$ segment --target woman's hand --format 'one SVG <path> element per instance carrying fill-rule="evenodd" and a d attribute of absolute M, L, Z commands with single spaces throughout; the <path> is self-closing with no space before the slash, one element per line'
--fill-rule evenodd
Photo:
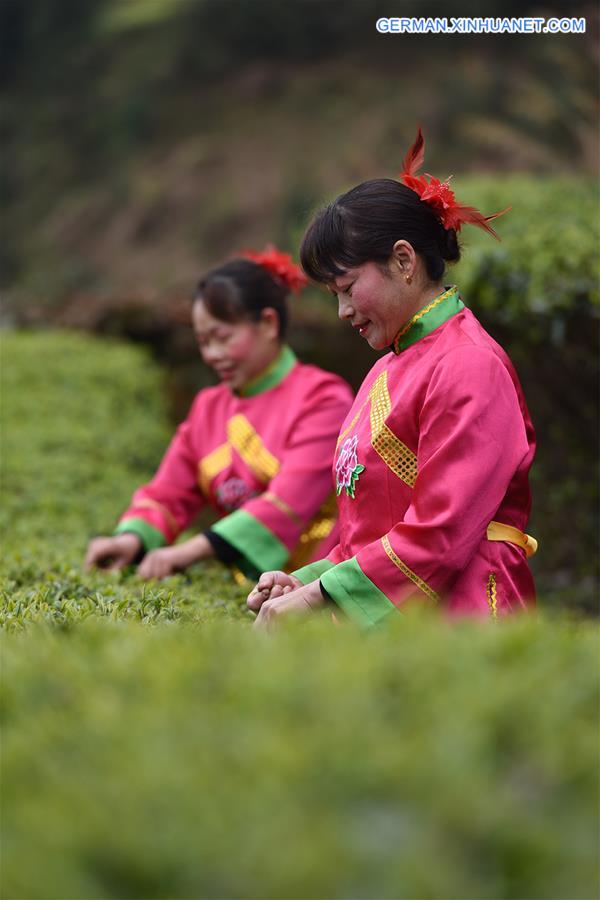
<path fill-rule="evenodd" d="M 198 535 L 193 538 L 173 546 L 157 549 L 148 553 L 138 567 L 137 574 L 144 579 L 161 579 L 182 570 L 196 562 L 214 555 L 213 547 L 204 535 Z"/>
<path fill-rule="evenodd" d="M 294 590 L 290 590 L 274 599 L 267 599 L 261 603 L 257 618 L 253 627 L 259 630 L 272 631 L 283 617 L 295 616 L 304 616 L 325 606 L 325 600 L 321 591 L 319 581 L 317 580 L 307 585 L 303 585 Z"/>
<path fill-rule="evenodd" d="M 153 550 L 146 554 L 144 558 L 138 567 L 137 574 L 142 578 L 146 580 L 151 579 L 162 579 L 186 567 L 187 563 L 183 558 L 178 547 L 166 547 Z"/>
<path fill-rule="evenodd" d="M 95 538 L 89 543 L 84 561 L 84 571 L 90 571 L 94 566 L 112 571 L 119 570 L 134 562 L 142 547 L 141 539 L 135 533 L 124 533 L 110 537 L 101 537 Z"/>
<path fill-rule="evenodd" d="M 294 590 L 303 586 L 301 581 L 294 576 L 281 571 L 271 571 L 262 574 L 259 579 L 256 585 L 248 596 L 247 600 L 247 604 L 250 610 L 258 612 L 264 602 L 270 599 L 275 599 Z"/>

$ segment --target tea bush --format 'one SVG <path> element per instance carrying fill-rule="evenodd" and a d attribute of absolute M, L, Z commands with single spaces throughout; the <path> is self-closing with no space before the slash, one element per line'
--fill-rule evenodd
<path fill-rule="evenodd" d="M 464 255 L 462 261 L 450 271 L 477 310 L 492 309 L 499 320 L 514 323 L 516 331 L 525 330 L 523 338 L 531 341 L 544 339 L 545 315 L 551 314 L 567 316 L 590 309 L 600 310 L 600 261 L 597 251 L 600 229 L 597 213 L 599 194 L 598 183 L 582 178 L 537 178 L 530 176 L 497 176 L 491 177 L 461 177 L 460 200 L 478 206 L 486 215 L 500 210 L 510 202 L 511 210 L 491 224 L 502 238 L 497 242 L 480 229 L 468 228 L 461 232 L 460 241 Z M 555 344 L 560 342 L 559 329 L 554 325 Z M 536 320 L 537 327 L 523 329 L 524 320 L 529 327 Z M 538 314 L 538 319 L 528 318 L 531 313 Z"/>
<path fill-rule="evenodd" d="M 137 483 L 152 472 L 167 438 L 158 372 L 141 351 L 97 339 L 50 334 L 8 335 L 4 340 L 3 456 L 4 546 L 1 650 L 2 791 L 0 896 L 14 900 L 129 898 L 474 898 L 594 898 L 598 891 L 598 631 L 594 623 L 525 615 L 503 623 L 448 622 L 436 616 L 401 616 L 387 629 L 365 635 L 322 619 L 268 637 L 251 632 L 243 591 L 219 565 L 200 567 L 157 584 L 143 584 L 134 574 L 81 573 L 79 566 L 88 536 L 107 529 Z"/>
<path fill-rule="evenodd" d="M 3 896 L 13 898 L 347 898 L 541 898 L 591 900 L 597 895 L 598 636 L 592 625 L 543 623 L 525 618 L 500 625 L 444 625 L 434 619 L 411 619 L 368 637 L 322 622 L 267 638 L 232 623 L 148 628 L 121 621 L 85 621 L 69 632 L 38 627 L 3 639 Z"/>
<path fill-rule="evenodd" d="M 64 333 L 7 334 L 3 339 L 3 407 L 2 452 L 3 497 L 1 527 L 3 538 L 3 603 L 0 616 L 8 628 L 18 628 L 33 620 L 54 620 L 64 625 L 88 616 L 150 620 L 238 615 L 243 594 L 226 570 L 214 563 L 168 580 L 169 588 L 145 585 L 130 574 L 81 573 L 81 565 L 88 540 L 95 534 L 110 533 L 136 486 L 153 474 L 169 439 L 171 429 L 166 420 L 161 372 L 143 350 L 110 341 Z M 205 603 L 198 604 L 198 585 L 202 586 Z"/>

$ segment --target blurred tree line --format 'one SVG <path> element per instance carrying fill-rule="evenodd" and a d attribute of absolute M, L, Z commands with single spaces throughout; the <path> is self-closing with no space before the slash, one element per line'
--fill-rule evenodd
<path fill-rule="evenodd" d="M 404 0 L 402 16 L 586 16 L 586 35 L 418 36 L 379 35 L 374 28 L 378 16 L 400 14 L 382 0 L 108 0 L 4 0 L 0 6 L 1 140 L 0 197 L 3 209 L 0 263 L 5 291 L 4 315 L 11 324 L 75 326 L 121 334 L 151 343 L 164 361 L 181 366 L 174 405 L 179 416 L 202 377 L 188 333 L 186 300 L 200 272 L 237 248 L 273 241 L 294 252 L 312 208 L 360 180 L 395 173 L 420 121 L 428 139 L 426 168 L 442 178 L 455 173 L 458 197 L 492 211 L 512 203 L 515 210 L 498 225 L 503 243 L 466 235 L 465 260 L 456 274 L 467 301 L 517 361 L 539 436 L 533 532 L 542 539 L 536 574 L 545 596 L 590 609 L 596 605 L 598 269 L 598 127 L 597 8 L 592 4 L 530 3 L 464 0 L 453 4 Z M 343 372 L 356 386 L 372 359 L 355 337 L 338 328 L 332 307 L 315 293 L 294 309 L 294 343 L 303 356 Z M 464 176 L 472 171 L 486 176 L 479 182 Z"/>
<path fill-rule="evenodd" d="M 449 173 L 472 170 L 597 172 L 597 11 L 593 5 L 571 4 L 568 15 L 587 15 L 586 35 L 398 36 L 377 34 L 374 21 L 391 10 L 385 0 L 120 0 L 3 0 L 0 6 L 1 139 L 0 197 L 4 211 L 0 262 L 5 287 L 29 297 L 54 299 L 77 290 L 109 291 L 135 285 L 147 290 L 173 283 L 176 271 L 184 284 L 205 262 L 230 251 L 232 242 L 264 234 L 285 241 L 295 217 L 343 183 L 388 171 L 398 164 L 419 120 L 432 138 L 428 164 L 442 163 Z M 463 0 L 449 11 L 445 3 L 404 0 L 401 15 L 520 16 L 540 13 L 539 5 L 508 0 Z M 179 247 L 169 247 L 170 272 L 162 272 L 155 253 L 175 227 Z M 565 15 L 564 4 L 547 1 L 541 14 Z M 98 235 L 115 234 L 110 246 L 98 248 Z M 141 264 L 128 266 L 132 254 Z"/>

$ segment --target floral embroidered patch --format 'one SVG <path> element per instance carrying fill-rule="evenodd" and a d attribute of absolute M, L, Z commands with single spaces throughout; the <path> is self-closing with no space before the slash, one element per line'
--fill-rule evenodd
<path fill-rule="evenodd" d="M 226 480 L 217 487 L 215 492 L 218 504 L 224 510 L 230 512 L 237 509 L 251 498 L 259 493 L 254 490 L 241 479 L 233 477 Z"/>
<path fill-rule="evenodd" d="M 357 447 L 358 437 L 355 435 L 346 439 L 341 448 L 336 464 L 336 494 L 339 496 L 344 489 L 347 495 L 355 500 L 355 487 L 360 474 L 365 470 L 365 466 L 358 463 L 357 454 Z"/>

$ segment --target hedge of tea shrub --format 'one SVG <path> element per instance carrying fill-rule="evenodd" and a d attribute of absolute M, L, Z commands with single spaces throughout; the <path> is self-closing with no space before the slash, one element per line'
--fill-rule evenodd
<path fill-rule="evenodd" d="M 447 900 L 596 898 L 598 871 L 598 635 L 594 626 L 523 619 L 497 626 L 468 623 L 450 627 L 432 619 L 409 620 L 367 637 L 325 622 L 261 638 L 239 623 L 142 626 L 124 622 L 87 621 L 68 631 L 36 627 L 3 639 L 3 837 L 2 896 L 30 900 L 77 898 L 398 898 Z"/>
<path fill-rule="evenodd" d="M 153 474 L 170 437 L 172 426 L 167 422 L 161 371 L 141 348 L 71 333 L 6 333 L 2 339 L 2 478 L 3 484 L 1 509 L 3 600 L 0 616 L 8 628 L 19 628 L 29 621 L 50 619 L 63 623 L 91 616 L 148 620 L 239 614 L 241 592 L 227 571 L 215 563 L 168 580 L 169 587 L 145 585 L 129 574 L 81 573 L 81 565 L 88 540 L 96 534 L 110 534 L 134 489 Z M 199 577 L 205 586 L 208 579 L 214 587 L 201 609 L 193 586 Z"/>
<path fill-rule="evenodd" d="M 400 616 L 389 628 L 366 635 L 323 619 L 267 637 L 252 632 L 242 595 L 225 568 L 214 565 L 147 586 L 131 573 L 82 575 L 79 566 L 88 536 L 107 529 L 137 483 L 151 473 L 169 435 L 161 405 L 161 379 L 145 354 L 134 348 L 79 336 L 47 333 L 4 337 L 3 455 L 4 545 L 1 652 L 2 790 L 0 896 L 16 900 L 96 900 L 100 898 L 349 898 L 532 898 L 593 900 L 598 880 L 598 629 L 588 621 L 526 616 L 500 623 L 448 623 L 438 617 Z"/>

